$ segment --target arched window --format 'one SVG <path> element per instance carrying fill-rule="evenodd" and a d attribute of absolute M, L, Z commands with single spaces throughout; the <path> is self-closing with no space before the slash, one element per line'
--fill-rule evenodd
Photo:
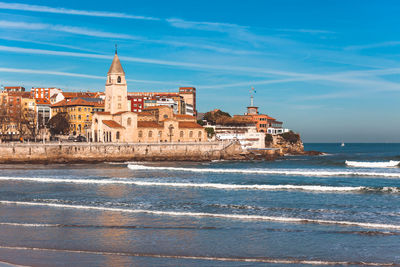
<path fill-rule="evenodd" d="M 198 133 L 198 137 L 201 138 L 202 136 L 202 131 L 199 131 Z"/>
<path fill-rule="evenodd" d="M 130 126 L 131 126 L 132 121 L 131 118 L 128 118 L 127 121 L 127 125 Z"/>
<path fill-rule="evenodd" d="M 162 135 L 162 131 L 159 131 L 158 134 L 158 136 L 161 140 Z"/>
<path fill-rule="evenodd" d="M 180 138 L 183 138 L 184 136 L 184 132 L 182 131 L 180 131 Z"/>
<path fill-rule="evenodd" d="M 109 83 L 113 82 L 111 80 L 111 75 L 109 78 Z"/>
<path fill-rule="evenodd" d="M 193 136 L 193 131 L 190 131 L 189 133 L 189 137 L 192 138 Z"/>
<path fill-rule="evenodd" d="M 122 77 L 118 76 L 117 81 L 117 83 L 121 83 L 121 78 Z"/>
<path fill-rule="evenodd" d="M 148 137 L 151 138 L 152 138 L 153 134 L 152 131 L 149 131 L 148 133 Z"/>
<path fill-rule="evenodd" d="M 96 125 L 98 123 L 98 119 L 96 117 L 95 122 Z"/>
<path fill-rule="evenodd" d="M 164 118 L 168 118 L 168 115 L 166 114 L 163 115 Z"/>
<path fill-rule="evenodd" d="M 143 137 L 143 132 L 141 131 L 138 132 L 138 137 L 141 138 Z"/>
<path fill-rule="evenodd" d="M 116 139 L 119 140 L 120 138 L 120 133 L 118 130 L 116 133 Z"/>

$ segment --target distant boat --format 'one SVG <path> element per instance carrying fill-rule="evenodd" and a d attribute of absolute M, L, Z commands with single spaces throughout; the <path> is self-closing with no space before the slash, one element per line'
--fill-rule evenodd
<path fill-rule="evenodd" d="M 343 141 L 341 144 L 341 147 L 344 147 L 345 145 Z"/>

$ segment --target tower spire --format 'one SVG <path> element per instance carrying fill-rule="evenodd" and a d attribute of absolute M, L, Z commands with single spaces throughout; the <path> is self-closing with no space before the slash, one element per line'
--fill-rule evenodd
<path fill-rule="evenodd" d="M 115 54 L 117 54 L 117 44 L 115 44 Z"/>

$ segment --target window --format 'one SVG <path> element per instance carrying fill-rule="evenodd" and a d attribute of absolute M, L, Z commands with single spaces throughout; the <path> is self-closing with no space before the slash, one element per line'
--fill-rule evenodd
<path fill-rule="evenodd" d="M 202 136 L 202 132 L 200 130 L 198 133 L 198 137 L 201 138 Z"/>
<path fill-rule="evenodd" d="M 189 137 L 192 138 L 193 136 L 193 131 L 190 131 L 189 133 Z"/>
<path fill-rule="evenodd" d="M 134 99 L 134 102 L 137 102 L 137 99 Z"/>
<path fill-rule="evenodd" d="M 118 76 L 117 81 L 117 83 L 121 83 L 121 78 L 122 77 Z"/>
<path fill-rule="evenodd" d="M 138 137 L 141 138 L 143 137 L 143 132 L 141 131 L 138 132 Z"/>
<path fill-rule="evenodd" d="M 121 103 L 118 103 L 118 109 L 121 109 Z"/>
<path fill-rule="evenodd" d="M 81 115 L 78 115 L 78 120 L 81 120 Z"/>
<path fill-rule="evenodd" d="M 81 110 L 81 108 L 78 108 L 79 113 Z"/>
<path fill-rule="evenodd" d="M 120 138 L 120 133 L 118 130 L 116 133 L 116 139 L 119 140 Z"/>
<path fill-rule="evenodd" d="M 162 131 L 159 131 L 158 134 L 158 136 L 161 140 L 162 135 Z"/>
<path fill-rule="evenodd" d="M 168 115 L 167 114 L 163 114 L 165 115 L 162 117 L 167 118 L 168 118 Z"/>
<path fill-rule="evenodd" d="M 150 138 L 152 138 L 153 134 L 152 131 L 149 131 L 148 136 Z"/>
<path fill-rule="evenodd" d="M 118 99 L 118 101 L 121 101 L 121 96 L 119 94 Z"/>
<path fill-rule="evenodd" d="M 111 75 L 109 78 L 109 83 L 113 82 L 111 80 Z"/>
<path fill-rule="evenodd" d="M 182 131 L 180 131 L 180 138 L 183 138 L 184 136 L 184 132 Z"/>

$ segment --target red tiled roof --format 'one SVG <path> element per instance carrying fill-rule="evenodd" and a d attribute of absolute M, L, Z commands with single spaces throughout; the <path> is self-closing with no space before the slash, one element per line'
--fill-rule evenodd
<path fill-rule="evenodd" d="M 91 92 L 62 92 L 63 96 L 66 98 L 85 97 L 95 97 L 97 93 Z"/>
<path fill-rule="evenodd" d="M 50 107 L 61 107 L 66 105 L 67 101 L 65 100 L 66 99 L 62 100 L 56 103 L 55 103 Z"/>
<path fill-rule="evenodd" d="M 112 120 L 102 120 L 103 123 L 107 126 L 111 128 L 125 128 L 122 126 L 118 123 Z"/>
<path fill-rule="evenodd" d="M 203 127 L 197 123 L 195 122 L 179 122 L 179 128 L 202 128 L 203 130 Z"/>
<path fill-rule="evenodd" d="M 110 112 L 96 112 L 96 114 L 101 115 L 110 115 Z"/>
<path fill-rule="evenodd" d="M 180 118 L 185 119 L 183 118 L 191 119 L 195 120 L 197 118 L 195 117 L 190 115 L 184 114 L 176 114 L 173 116 L 179 119 Z"/>
<path fill-rule="evenodd" d="M 50 105 L 50 101 L 46 99 L 38 98 L 36 100 L 36 104 L 43 105 Z"/>
<path fill-rule="evenodd" d="M 137 123 L 138 127 L 145 128 L 163 128 L 163 126 L 155 122 L 147 121 L 138 121 Z"/>
<path fill-rule="evenodd" d="M 90 102 L 80 98 L 78 98 L 71 101 L 68 101 L 66 105 L 69 106 L 93 106 L 93 102 Z"/>

